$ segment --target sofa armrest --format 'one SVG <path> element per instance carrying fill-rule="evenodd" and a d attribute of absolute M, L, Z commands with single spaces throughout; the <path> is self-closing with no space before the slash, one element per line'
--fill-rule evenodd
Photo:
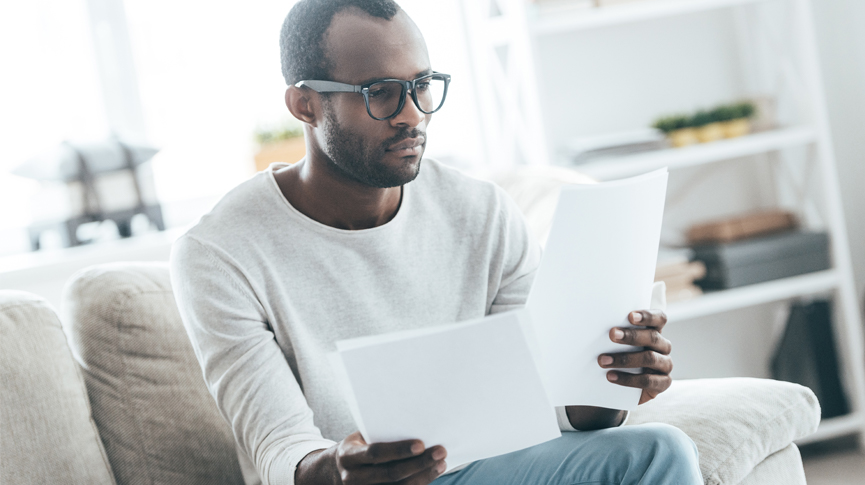
<path fill-rule="evenodd" d="M 49 303 L 36 295 L 18 291 L 0 290 L 0 431 L 0 484 L 79 483 L 97 485 L 115 485 L 115 480 L 99 435 L 92 419 L 90 406 L 82 374 L 72 355 L 58 317 Z"/>
<path fill-rule="evenodd" d="M 796 384 L 765 379 L 743 378 L 676 380 L 669 390 L 654 400 L 641 406 L 630 415 L 629 426 L 650 422 L 660 422 L 673 425 L 685 432 L 696 444 L 700 454 L 700 465 L 706 484 L 736 484 L 741 482 L 755 466 L 771 455 L 785 448 L 793 442 L 814 432 L 820 422 L 820 408 L 816 397 L 810 389 Z"/>

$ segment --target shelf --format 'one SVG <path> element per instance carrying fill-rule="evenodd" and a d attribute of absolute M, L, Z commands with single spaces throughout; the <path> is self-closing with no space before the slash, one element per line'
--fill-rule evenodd
<path fill-rule="evenodd" d="M 534 35 L 546 35 L 584 30 L 655 19 L 724 8 L 764 2 L 768 0 L 657 0 L 651 1 L 645 0 L 628 4 L 589 9 L 566 9 L 544 12 L 539 12 L 537 18 L 530 21 L 530 32 Z"/>
<path fill-rule="evenodd" d="M 797 446 L 808 444 L 842 436 L 854 434 L 862 431 L 863 426 L 865 426 L 865 418 L 859 414 L 854 413 L 822 420 L 816 432 L 802 439 L 796 441 Z"/>
<path fill-rule="evenodd" d="M 647 152 L 578 165 L 569 164 L 568 167 L 602 181 L 616 179 L 640 174 L 664 167 L 672 169 L 694 166 L 754 155 L 807 144 L 816 141 L 816 130 L 806 126 L 798 126 L 757 133 L 737 138 L 700 144 L 679 148 L 672 148 Z"/>
<path fill-rule="evenodd" d="M 670 304 L 666 311 L 669 321 L 676 322 L 781 300 L 823 292 L 836 288 L 839 283 L 839 276 L 835 270 L 827 270 L 732 289 L 714 292 L 710 292 L 696 298 Z"/>

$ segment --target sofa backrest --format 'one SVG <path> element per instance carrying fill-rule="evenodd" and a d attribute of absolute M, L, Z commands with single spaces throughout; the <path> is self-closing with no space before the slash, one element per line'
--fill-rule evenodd
<path fill-rule="evenodd" d="M 73 355 L 83 370 L 94 418 L 118 483 L 132 485 L 157 483 L 195 485 L 243 484 L 243 479 L 233 436 L 207 389 L 199 366 L 177 310 L 170 285 L 167 263 L 118 263 L 91 267 L 75 275 L 65 289 L 63 299 L 63 323 Z"/>
<path fill-rule="evenodd" d="M 83 378 L 69 348 L 56 313 L 44 299 L 28 293 L 2 290 L 0 294 L 0 431 L 0 484 L 33 484 L 64 483 L 110 485 L 116 483 L 93 420 Z"/>

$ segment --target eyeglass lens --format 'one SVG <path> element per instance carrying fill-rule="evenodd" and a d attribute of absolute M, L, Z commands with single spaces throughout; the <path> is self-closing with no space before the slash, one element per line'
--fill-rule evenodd
<path fill-rule="evenodd" d="M 404 95 L 403 91 L 404 86 L 401 82 L 387 81 L 382 81 L 369 86 L 368 95 L 369 108 L 372 115 L 377 118 L 388 118 L 395 114 L 399 108 Z M 445 79 L 434 76 L 416 80 L 415 87 L 417 99 L 420 110 L 426 113 L 431 113 L 437 110 L 443 103 L 445 92 Z"/>

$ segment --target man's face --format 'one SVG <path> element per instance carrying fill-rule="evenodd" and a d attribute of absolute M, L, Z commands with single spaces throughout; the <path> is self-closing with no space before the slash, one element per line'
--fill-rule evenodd
<path fill-rule="evenodd" d="M 426 142 L 426 128 L 432 116 L 418 110 L 409 95 L 400 113 L 393 118 L 384 121 L 372 119 L 367 113 L 363 97 L 356 93 L 333 93 L 323 96 L 324 123 L 318 135 L 319 145 L 337 168 L 350 178 L 367 185 L 382 188 L 400 186 L 413 180 L 417 176 Z M 336 14 L 325 36 L 326 50 L 332 66 L 331 80 L 358 85 L 381 79 L 412 80 L 431 72 L 427 50 L 421 34 L 405 13 L 401 11 L 390 21 L 370 16 L 357 10 L 348 9 Z"/>

